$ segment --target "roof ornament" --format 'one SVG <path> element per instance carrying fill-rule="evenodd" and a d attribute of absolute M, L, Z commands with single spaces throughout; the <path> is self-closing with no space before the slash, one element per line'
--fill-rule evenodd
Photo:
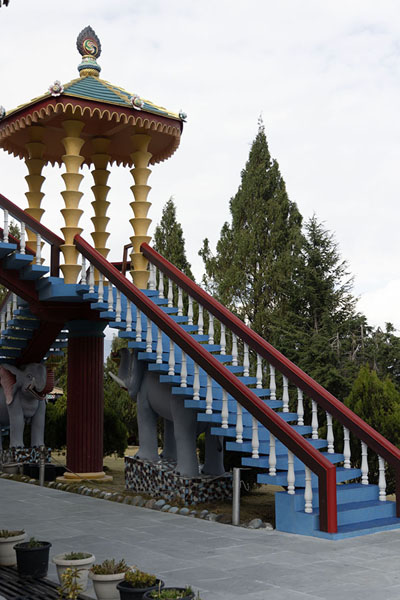
<path fill-rule="evenodd" d="M 6 109 L 2 106 L 0 104 L 0 122 L 6 115 Z"/>
<path fill-rule="evenodd" d="M 89 25 L 80 32 L 77 38 L 77 48 L 82 57 L 82 61 L 78 67 L 80 77 L 90 76 L 95 77 L 99 77 L 101 69 L 96 60 L 101 55 L 101 44 L 99 39 L 93 29 Z"/>
<path fill-rule="evenodd" d="M 57 97 L 61 95 L 64 91 L 64 87 L 63 86 L 59 80 L 56 80 L 49 88 L 49 92 L 53 97 Z"/>
<path fill-rule="evenodd" d="M 144 100 L 138 95 L 134 93 L 130 98 L 131 105 L 137 108 L 143 108 L 144 104 Z"/>

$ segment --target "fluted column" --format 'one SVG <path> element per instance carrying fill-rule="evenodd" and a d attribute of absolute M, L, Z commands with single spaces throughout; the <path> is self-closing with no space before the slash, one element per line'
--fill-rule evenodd
<path fill-rule="evenodd" d="M 33 125 L 28 128 L 29 136 L 29 141 L 24 145 L 29 155 L 25 160 L 29 173 L 25 178 L 27 182 L 29 191 L 25 193 L 28 201 L 28 207 L 25 212 L 39 221 L 40 221 L 44 211 L 41 207 L 41 202 L 45 194 L 41 190 L 45 177 L 41 175 L 45 163 L 43 156 L 45 147 L 43 140 L 44 128 L 39 125 Z M 31 248 L 36 249 L 36 235 L 29 228 L 27 231 L 28 242 Z"/>
<path fill-rule="evenodd" d="M 66 172 L 62 176 L 66 187 L 65 191 L 61 192 L 65 203 L 65 208 L 61 210 L 65 223 L 65 227 L 61 228 L 65 242 L 61 247 L 64 257 L 64 263 L 61 267 L 64 277 L 65 283 L 75 283 L 80 272 L 81 268 L 77 263 L 78 254 L 73 242 L 74 236 L 81 233 L 83 229 L 78 226 L 83 210 L 79 209 L 79 203 L 83 193 L 79 191 L 79 187 L 84 175 L 78 173 L 84 159 L 79 153 L 85 141 L 80 136 L 84 123 L 78 120 L 67 120 L 62 123 L 66 136 L 62 140 L 65 150 L 65 154 L 61 157 L 66 168 Z"/>
<path fill-rule="evenodd" d="M 132 136 L 134 151 L 131 156 L 135 168 L 131 170 L 135 183 L 131 188 L 134 196 L 134 201 L 130 204 L 134 213 L 134 217 L 130 221 L 134 230 L 134 234 L 130 239 L 133 246 L 133 251 L 131 255 L 131 274 L 134 284 L 141 289 L 146 289 L 149 275 L 147 268 L 148 262 L 140 252 L 140 247 L 143 242 L 149 243 L 151 239 L 147 234 L 151 219 L 147 219 L 147 213 L 152 203 L 147 202 L 147 197 L 151 187 L 147 183 L 151 171 L 148 167 L 152 154 L 148 152 L 148 148 L 151 138 L 149 135 L 139 133 Z"/>
<path fill-rule="evenodd" d="M 109 139 L 100 137 L 92 139 L 93 148 L 94 152 L 91 158 L 95 168 L 92 173 L 94 184 L 91 188 L 93 192 L 95 199 L 92 203 L 95 216 L 91 218 L 95 230 L 91 234 L 95 248 L 106 258 L 110 250 L 106 247 L 109 234 L 106 230 L 109 219 L 106 215 L 110 203 L 106 199 L 110 188 L 107 183 L 110 171 L 106 168 L 110 160 L 110 156 L 107 152 L 110 143 Z"/>

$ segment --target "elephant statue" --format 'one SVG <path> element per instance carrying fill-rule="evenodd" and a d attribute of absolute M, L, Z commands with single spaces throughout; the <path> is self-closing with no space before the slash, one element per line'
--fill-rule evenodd
<path fill-rule="evenodd" d="M 120 362 L 118 376 L 110 373 L 113 379 L 122 387 L 127 390 L 130 397 L 133 401 L 137 401 L 139 449 L 135 457 L 157 463 L 161 459 L 176 462 L 175 472 L 186 477 L 199 477 L 199 467 L 196 448 L 197 436 L 201 433 L 205 432 L 205 463 L 202 471 L 204 475 L 222 476 L 225 472 L 223 461 L 223 449 L 222 438 L 211 435 L 209 423 L 197 423 L 197 410 L 185 408 L 182 397 L 172 395 L 169 385 L 160 383 L 158 374 L 148 370 L 146 362 L 138 360 L 137 352 L 126 348 L 119 350 Z M 162 456 L 158 455 L 157 430 L 157 418 L 161 416 L 164 420 L 164 446 Z"/>
<path fill-rule="evenodd" d="M 45 396 L 53 387 L 52 371 L 47 371 L 45 364 L 33 363 L 18 367 L 7 364 L 0 365 L 0 425 L 10 425 L 10 447 L 24 447 L 23 435 L 25 423 L 31 422 L 31 447 L 44 445 L 44 434 L 46 403 Z"/>

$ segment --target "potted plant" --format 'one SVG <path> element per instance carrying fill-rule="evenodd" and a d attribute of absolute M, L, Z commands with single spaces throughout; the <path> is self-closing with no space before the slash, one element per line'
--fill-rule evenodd
<path fill-rule="evenodd" d="M 14 545 L 18 542 L 24 541 L 25 537 L 25 530 L 8 530 L 4 529 L 0 531 L 0 566 L 12 566 L 16 565 L 16 554 L 14 549 Z"/>
<path fill-rule="evenodd" d="M 88 577 L 89 570 L 95 561 L 95 557 L 92 553 L 78 552 L 71 552 L 69 553 L 63 553 L 55 556 L 51 559 L 56 565 L 58 577 L 61 584 L 62 584 L 62 575 L 68 568 L 76 569 L 78 573 L 78 583 L 81 587 L 81 591 L 85 591 L 87 587 Z"/>
<path fill-rule="evenodd" d="M 154 575 L 141 571 L 136 568 L 132 568 L 125 573 L 124 580 L 117 584 L 117 588 L 120 594 L 120 600 L 142 600 L 144 593 L 154 590 L 163 588 L 164 582 L 160 580 Z"/>
<path fill-rule="evenodd" d="M 79 577 L 80 573 L 77 568 L 72 568 L 68 567 L 61 573 L 61 586 L 57 589 L 59 596 L 60 600 L 66 598 L 70 600 L 77 600 L 79 594 L 83 589 L 79 582 Z"/>
<path fill-rule="evenodd" d="M 147 592 L 143 595 L 143 600 L 195 600 L 195 593 L 189 585 L 184 588 L 171 587 L 161 588 Z M 197 594 L 196 600 L 201 600 L 199 594 Z"/>
<path fill-rule="evenodd" d="M 16 553 L 18 574 L 22 577 L 43 578 L 47 576 L 49 557 L 49 551 L 52 544 L 50 542 L 37 540 L 32 536 L 29 541 L 18 543 L 14 546 Z"/>
<path fill-rule="evenodd" d="M 89 571 L 89 577 L 93 582 L 93 586 L 98 600 L 119 600 L 119 592 L 116 585 L 123 580 L 126 572 L 129 570 L 129 567 L 123 559 L 118 562 L 114 559 L 108 559 L 99 564 L 94 564 Z"/>

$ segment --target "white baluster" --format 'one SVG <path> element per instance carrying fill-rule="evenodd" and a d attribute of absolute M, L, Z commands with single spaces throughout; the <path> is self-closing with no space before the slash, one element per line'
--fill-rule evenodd
<path fill-rule="evenodd" d="M 20 227 L 20 252 L 21 254 L 25 254 L 26 252 L 26 234 L 25 223 L 23 222 L 21 222 Z"/>
<path fill-rule="evenodd" d="M 276 475 L 276 441 L 275 436 L 271 433 L 270 432 L 269 449 L 269 475 L 274 476 Z"/>
<path fill-rule="evenodd" d="M 203 335 L 204 327 L 203 309 L 202 305 L 199 304 L 198 307 L 199 312 L 198 313 L 198 334 Z"/>
<path fill-rule="evenodd" d="M 305 504 L 305 512 L 307 513 L 311 513 L 313 512 L 312 503 L 312 496 L 313 498 L 312 490 L 312 486 L 311 473 L 310 469 L 306 466 L 305 467 L 305 492 L 304 496 Z"/>
<path fill-rule="evenodd" d="M 183 314 L 183 293 L 182 288 L 178 287 L 178 316 L 182 316 Z"/>
<path fill-rule="evenodd" d="M 233 366 L 237 366 L 238 364 L 238 348 L 237 335 L 233 333 L 232 334 L 232 364 Z"/>
<path fill-rule="evenodd" d="M 6 318 L 7 326 L 10 320 L 11 322 L 12 316 L 12 303 L 10 300 L 7 303 L 6 314 Z"/>
<path fill-rule="evenodd" d="M 385 466 L 384 460 L 382 457 L 378 456 L 379 468 L 379 479 L 378 483 L 379 491 L 379 500 L 382 501 L 386 501 L 386 487 Z"/>
<path fill-rule="evenodd" d="M 200 390 L 200 389 L 199 367 L 197 363 L 194 363 L 194 372 L 193 393 L 193 399 L 196 400 L 200 400 L 200 394 L 199 396 Z"/>
<path fill-rule="evenodd" d="M 132 308 L 131 303 L 127 298 L 126 317 L 126 330 L 127 332 L 131 332 L 132 330 Z"/>
<path fill-rule="evenodd" d="M 228 395 L 227 391 L 223 389 L 222 392 L 222 412 L 221 410 L 222 425 L 221 425 L 224 429 L 228 428 L 228 419 L 229 415 L 228 408 Z"/>
<path fill-rule="evenodd" d="M 82 254 L 82 258 L 81 277 L 81 281 L 82 285 L 86 285 L 87 281 L 87 272 L 86 259 Z"/>
<path fill-rule="evenodd" d="M 361 465 L 361 471 L 362 475 L 361 482 L 364 485 L 368 485 L 369 481 L 368 476 L 369 467 L 368 466 L 368 449 L 367 445 L 363 442 L 361 442 L 361 458 L 362 456 Z"/>
<path fill-rule="evenodd" d="M 173 284 L 172 280 L 168 278 L 168 307 L 173 307 Z"/>
<path fill-rule="evenodd" d="M 326 413 L 327 423 L 327 434 L 328 450 L 327 448 L 328 453 L 334 453 L 334 437 L 332 420 L 332 416 L 328 413 Z"/>
<path fill-rule="evenodd" d="M 137 307 L 136 312 L 136 336 L 135 341 L 140 342 L 142 341 L 142 327 L 141 312 Z"/>
<path fill-rule="evenodd" d="M 250 376 L 249 375 L 249 369 L 250 365 L 249 356 L 249 348 L 248 344 L 244 343 L 243 348 L 243 368 L 244 366 L 243 375 L 246 377 Z"/>
<path fill-rule="evenodd" d="M 214 318 L 212 314 L 210 312 L 209 315 L 209 319 L 208 338 L 208 342 L 210 345 L 214 344 Z"/>
<path fill-rule="evenodd" d="M 225 356 L 226 352 L 226 329 L 224 324 L 222 322 L 221 325 L 221 329 L 220 342 L 221 350 L 220 354 Z"/>
<path fill-rule="evenodd" d="M 112 312 L 113 310 L 113 287 L 111 282 L 109 280 L 108 282 L 108 295 L 107 299 L 108 303 L 108 312 Z"/>
<path fill-rule="evenodd" d="M 242 407 L 238 401 L 236 404 L 237 408 L 236 425 L 236 442 L 239 443 L 243 443 L 243 422 L 242 411 Z"/>
<path fill-rule="evenodd" d="M 213 404 L 212 385 L 212 381 L 211 377 L 207 374 L 207 380 L 206 401 L 206 414 L 212 414 L 213 412 Z"/>
<path fill-rule="evenodd" d="M 288 452 L 288 459 L 287 488 L 287 493 L 292 495 L 295 494 L 295 479 L 294 462 L 294 458 L 293 454 L 289 449 Z"/>
<path fill-rule="evenodd" d="M 104 301 L 104 278 L 102 273 L 100 272 L 99 271 L 98 294 L 98 301 L 99 303 Z"/>
<path fill-rule="evenodd" d="M 94 281 L 94 266 L 91 264 L 90 263 L 89 270 L 89 293 L 92 294 L 95 292 Z M 118 294 L 119 290 L 117 290 L 117 297 L 118 299 Z"/>
<path fill-rule="evenodd" d="M 4 217 L 3 236 L 3 242 L 8 243 L 9 241 L 9 214 L 7 210 L 4 210 Z"/>
<path fill-rule="evenodd" d="M 303 393 L 301 389 L 297 388 L 298 399 L 297 404 L 297 413 L 298 419 L 297 423 L 299 427 L 304 425 L 304 412 L 303 397 Z"/>
<path fill-rule="evenodd" d="M 168 375 L 173 376 L 175 375 L 175 348 L 173 340 L 170 339 L 169 355 L 168 370 Z"/>
<path fill-rule="evenodd" d="M 119 289 L 117 287 L 116 289 L 116 316 L 115 321 L 117 322 L 121 322 L 121 293 Z M 94 291 L 94 287 L 93 285 L 93 289 Z"/>
<path fill-rule="evenodd" d="M 3 337 L 3 333 L 6 328 L 6 313 L 3 311 L 2 311 L 0 316 L 1 330 L 1 337 Z"/>
<path fill-rule="evenodd" d="M 156 290 L 156 266 L 151 263 L 149 263 L 149 272 L 150 272 L 148 284 L 148 289 L 151 290 Z"/>
<path fill-rule="evenodd" d="M 12 296 L 12 308 L 13 316 L 18 307 L 17 304 L 17 295 L 13 293 Z"/>
<path fill-rule="evenodd" d="M 270 390 L 270 399 L 272 400 L 276 400 L 276 384 L 275 367 L 271 365 L 270 366 L 270 382 L 269 386 Z"/>
<path fill-rule="evenodd" d="M 344 427 L 343 426 L 343 431 L 344 443 L 343 447 L 344 461 L 344 468 L 351 468 L 351 459 L 350 438 L 350 433 L 348 428 Z"/>
<path fill-rule="evenodd" d="M 258 422 L 255 417 L 252 417 L 252 458 L 259 458 L 259 439 L 258 426 Z"/>
<path fill-rule="evenodd" d="M 159 297 L 164 297 L 164 276 L 160 269 L 159 272 L 159 278 L 158 287 Z"/>
<path fill-rule="evenodd" d="M 151 353 L 152 351 L 152 323 L 149 317 L 147 317 L 147 322 L 146 341 L 146 353 Z"/>
<path fill-rule="evenodd" d="M 318 420 L 318 413 L 317 404 L 313 399 L 312 401 L 312 420 L 311 424 L 312 428 L 312 439 L 318 439 L 318 431 L 319 427 Z"/>
<path fill-rule="evenodd" d="M 283 376 L 283 393 L 282 397 L 283 405 L 283 412 L 289 412 L 289 399 L 288 382 L 288 378 L 285 376 Z"/>
<path fill-rule="evenodd" d="M 257 354 L 257 361 L 256 380 L 256 389 L 261 389 L 262 387 L 262 358 L 261 356 Z"/>
<path fill-rule="evenodd" d="M 180 387 L 182 387 L 186 388 L 187 386 L 187 360 L 186 353 L 182 351 L 181 373 L 181 378 Z"/>
<path fill-rule="evenodd" d="M 163 360 L 162 359 L 162 333 L 160 328 L 157 328 L 157 337 L 156 356 L 156 364 L 162 364 Z"/>
<path fill-rule="evenodd" d="M 193 325 L 193 298 L 190 296 L 188 296 L 188 323 L 189 325 Z"/>
<path fill-rule="evenodd" d="M 36 236 L 36 258 L 35 262 L 37 265 L 41 265 L 41 237 L 38 233 Z"/>

